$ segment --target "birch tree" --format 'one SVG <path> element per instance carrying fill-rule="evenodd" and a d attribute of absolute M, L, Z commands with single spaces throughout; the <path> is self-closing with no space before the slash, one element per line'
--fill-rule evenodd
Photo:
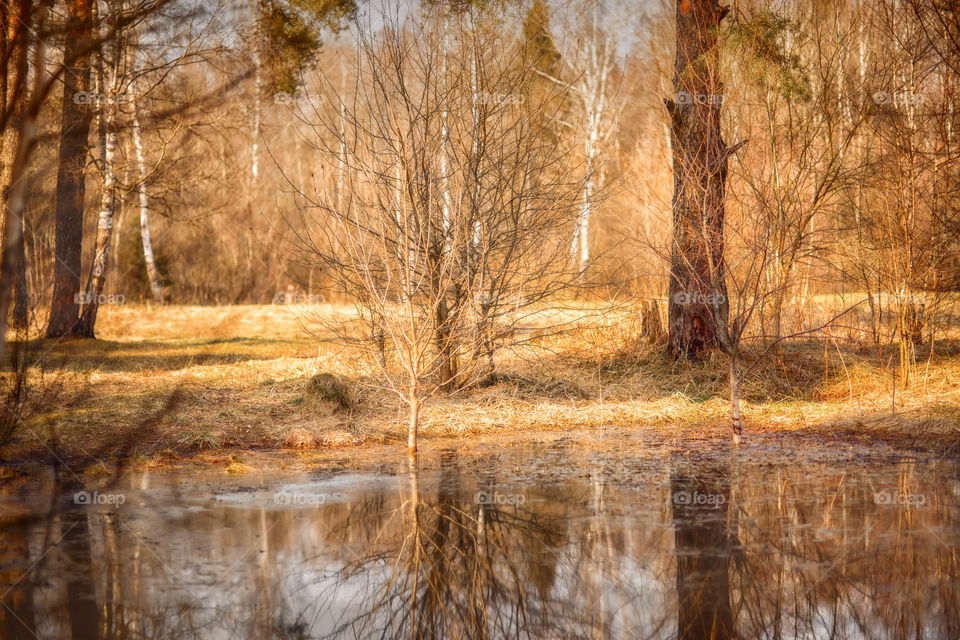
<path fill-rule="evenodd" d="M 585 178 L 579 212 L 571 241 L 571 261 L 582 275 L 591 261 L 590 242 L 590 224 L 594 211 L 596 194 L 604 186 L 605 174 L 602 155 L 604 144 L 616 131 L 619 108 L 614 103 L 616 91 L 614 86 L 615 58 L 615 43 L 611 33 L 602 21 L 608 8 L 602 0 L 586 0 L 582 14 L 589 16 L 576 26 L 576 33 L 585 34 L 576 39 L 576 44 L 561 57 L 569 77 L 573 78 L 569 85 L 571 95 L 577 107 L 572 117 L 570 126 L 582 128 L 582 138 Z"/>
<path fill-rule="evenodd" d="M 137 182 L 136 186 L 138 198 L 140 234 L 144 260 L 149 284 L 153 298 L 159 304 L 164 304 L 163 290 L 159 270 L 156 263 L 151 235 L 150 218 L 150 204 L 148 180 L 149 174 L 140 116 L 140 109 L 136 95 L 133 102 L 132 137 L 136 155 L 137 173 Z"/>
<path fill-rule="evenodd" d="M 557 55 L 562 62 L 562 71 L 559 76 L 544 68 L 536 68 L 537 73 L 564 89 L 574 106 L 566 118 L 558 120 L 564 127 L 576 131 L 574 138 L 582 143 L 585 175 L 579 210 L 570 245 L 570 259 L 579 274 L 583 275 L 591 261 L 590 242 L 590 225 L 595 206 L 596 194 L 603 187 L 605 175 L 602 156 L 604 144 L 616 131 L 619 108 L 615 103 L 615 42 L 613 36 L 605 22 L 616 14 L 604 0 L 585 0 L 576 7 L 580 21 L 569 26 L 573 32 L 583 34 Z M 531 16 L 539 9 L 535 6 L 531 10 Z"/>
<path fill-rule="evenodd" d="M 108 55 L 106 47 L 102 47 L 97 57 L 95 90 L 96 118 L 99 147 L 101 182 L 100 200 L 93 258 L 86 288 L 82 296 L 82 305 L 79 322 L 75 332 L 77 336 L 93 338 L 96 320 L 105 285 L 112 246 L 117 199 L 117 171 L 116 162 L 117 148 L 118 104 L 123 94 L 121 67 L 125 64 L 127 31 L 117 30 Z M 122 1 L 117 7 L 117 12 L 108 14 L 107 20 L 116 21 L 123 8 Z"/>

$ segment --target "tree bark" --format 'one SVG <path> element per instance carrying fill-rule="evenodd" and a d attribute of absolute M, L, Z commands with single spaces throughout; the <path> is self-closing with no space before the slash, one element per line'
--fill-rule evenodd
<path fill-rule="evenodd" d="M 85 298 L 79 323 L 76 330 L 78 336 L 95 338 L 95 325 L 100 302 L 102 298 L 109 262 L 116 204 L 115 154 L 117 138 L 115 127 L 115 108 L 113 104 L 114 96 L 111 95 L 104 109 L 101 136 L 103 183 L 95 244 L 95 251 L 85 292 Z"/>
<path fill-rule="evenodd" d="M 35 110 L 28 109 L 29 91 L 27 85 L 29 26 L 32 22 L 33 2 L 21 1 L 0 9 L 3 30 L 2 37 L 4 67 L 0 86 L 4 125 L 0 145 L 0 193 L 3 199 L 2 226 L 2 257 L 0 261 L 0 362 L 5 361 L 6 347 L 7 313 L 14 285 L 24 268 L 23 215 L 25 210 L 27 161 L 35 139 Z M 26 295 L 22 284 L 16 288 L 15 325 L 18 329 L 26 328 L 26 306 L 19 304 Z"/>
<path fill-rule="evenodd" d="M 419 422 L 420 400 L 416 387 L 412 386 L 409 395 L 409 406 L 408 443 L 408 453 L 412 455 L 417 453 L 417 441 Z M 416 384 L 413 381 L 412 385 Z"/>
<path fill-rule="evenodd" d="M 721 137 L 720 114 L 723 87 L 719 75 L 718 31 L 720 22 L 728 11 L 714 0 L 677 0 L 677 46 L 674 78 L 675 100 L 664 100 L 671 119 L 671 140 L 674 176 L 673 215 L 673 235 L 669 292 L 669 351 L 677 358 L 697 359 L 706 351 L 719 346 L 717 321 L 726 322 L 729 310 L 726 295 L 723 234 L 724 222 L 724 196 L 728 157 L 737 147 L 728 148 Z"/>
<path fill-rule="evenodd" d="M 159 304 L 163 304 L 163 289 L 153 250 L 149 219 L 149 197 L 147 181 L 148 173 L 142 136 L 142 130 L 139 117 L 139 109 L 135 100 L 132 135 L 136 152 L 138 175 L 137 187 L 140 212 L 140 223 L 141 237 L 144 259 L 149 283 L 154 300 Z"/>
<path fill-rule="evenodd" d="M 80 290 L 82 228 L 85 191 L 84 172 L 89 144 L 88 139 L 92 115 L 89 92 L 90 86 L 90 55 L 93 20 L 93 0 L 69 0 L 67 25 L 65 37 L 61 137 L 59 150 L 55 214 L 55 244 L 54 287 L 46 336 L 50 338 L 75 334 L 79 321 L 78 295 Z"/>
<path fill-rule="evenodd" d="M 97 116 L 102 185 L 94 255 L 84 297 L 84 302 L 76 332 L 79 337 L 95 338 L 95 325 L 106 279 L 114 227 L 117 194 L 116 189 L 117 184 L 115 162 L 117 139 L 116 123 L 117 103 L 120 96 L 117 85 L 118 64 L 106 79 L 104 71 L 105 62 L 102 50 L 98 58 L 97 74 L 98 80 Z M 116 52 L 118 58 L 122 54 L 118 45 Z"/>

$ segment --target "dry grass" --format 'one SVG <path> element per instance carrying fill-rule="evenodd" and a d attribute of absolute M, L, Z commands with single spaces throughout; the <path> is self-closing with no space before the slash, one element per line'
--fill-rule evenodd
<path fill-rule="evenodd" d="M 378 388 L 376 379 L 350 351 L 305 332 L 294 307 L 267 306 L 127 308 L 107 309 L 98 325 L 99 341 L 44 341 L 33 346 L 44 355 L 42 384 L 58 386 L 57 401 L 39 407 L 3 452 L 3 458 L 24 459 L 47 455 L 110 457 L 121 450 L 149 458 L 200 456 L 201 452 L 276 449 L 310 450 L 399 441 L 405 425 L 404 409 L 395 397 Z M 726 437 L 726 363 L 722 356 L 694 365 L 672 362 L 660 348 L 644 343 L 637 319 L 621 308 L 599 315 L 594 305 L 542 315 L 531 323 L 532 342 L 500 358 L 498 384 L 449 397 L 434 398 L 423 411 L 423 439 L 610 427 L 656 430 L 670 436 L 699 435 Z M 898 438 L 913 444 L 929 441 L 954 446 L 960 438 L 960 355 L 955 345 L 941 344 L 928 364 L 920 352 L 914 383 L 909 389 L 894 389 L 883 352 L 825 349 L 822 342 L 787 345 L 769 357 L 744 384 L 746 432 L 807 432 L 849 437 Z M 317 398 L 316 380 L 342 380 L 350 400 Z M 560 320 L 569 329 L 559 334 L 535 329 Z M 318 310 L 322 316 L 347 310 L 329 305 Z"/>

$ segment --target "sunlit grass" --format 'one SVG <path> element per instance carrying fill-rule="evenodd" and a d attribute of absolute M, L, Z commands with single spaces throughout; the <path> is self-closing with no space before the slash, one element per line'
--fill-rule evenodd
<path fill-rule="evenodd" d="M 349 306 L 325 305 L 308 308 L 254 305 L 226 307 L 128 307 L 113 309 L 100 320 L 97 341 L 44 341 L 43 376 L 35 369 L 33 383 L 56 387 L 56 402 L 33 407 L 31 417 L 7 448 L 21 456 L 38 455 L 54 444 L 73 454 L 111 455 L 114 443 L 135 432 L 137 453 L 170 452 L 191 456 L 202 450 L 295 448 L 312 449 L 398 441 L 405 427 L 405 409 L 394 395 L 382 389 L 372 367 L 356 353 L 330 340 L 318 319 L 351 312 Z M 433 398 L 422 411 L 423 438 L 612 427 L 650 429 L 677 436 L 693 433 L 721 437 L 726 435 L 726 360 L 720 354 L 695 365 L 673 362 L 659 345 L 648 344 L 629 308 L 571 304 L 544 311 L 527 322 L 533 331 L 529 342 L 500 356 L 498 383 L 451 396 Z M 744 382 L 743 395 L 747 433 L 815 430 L 849 434 L 890 434 L 955 441 L 960 435 L 960 349 L 945 341 L 928 362 L 920 350 L 912 386 L 899 389 L 883 352 L 813 341 L 787 343 L 767 356 Z M 312 381 L 338 381 L 337 398 L 318 397 Z M 180 393 L 173 407 L 166 406 L 175 390 Z"/>

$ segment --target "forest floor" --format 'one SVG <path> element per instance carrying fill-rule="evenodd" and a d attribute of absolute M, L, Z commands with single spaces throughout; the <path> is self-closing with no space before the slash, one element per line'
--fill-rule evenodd
<path fill-rule="evenodd" d="M 237 467 L 244 452 L 279 453 L 286 450 L 303 459 L 348 447 L 381 449 L 385 445 L 403 449 L 406 409 L 348 349 L 326 339 L 332 335 L 319 326 L 346 308 L 324 305 L 309 308 L 281 305 L 208 307 L 132 306 L 104 308 L 97 326 L 98 340 L 41 340 L 29 343 L 31 358 L 39 363 L 31 370 L 27 419 L 0 453 L 0 461 L 22 461 L 55 459 L 126 460 L 141 466 L 202 459 Z M 500 358 L 498 383 L 451 396 L 432 398 L 422 411 L 421 445 L 530 437 L 549 432 L 610 428 L 651 431 L 668 438 L 728 440 L 727 365 L 722 355 L 698 364 L 675 363 L 661 346 L 646 342 L 629 310 L 581 306 L 550 314 L 525 347 Z M 791 342 L 765 357 L 743 384 L 745 439 L 754 434 L 886 442 L 907 448 L 960 449 L 960 342 L 939 342 L 931 359 L 927 348 L 919 348 L 911 386 L 905 389 L 893 385 L 890 354 L 871 348 L 842 348 L 830 341 Z M 346 384 L 345 403 L 319 399 L 308 390 L 311 377 L 332 373 Z"/>

